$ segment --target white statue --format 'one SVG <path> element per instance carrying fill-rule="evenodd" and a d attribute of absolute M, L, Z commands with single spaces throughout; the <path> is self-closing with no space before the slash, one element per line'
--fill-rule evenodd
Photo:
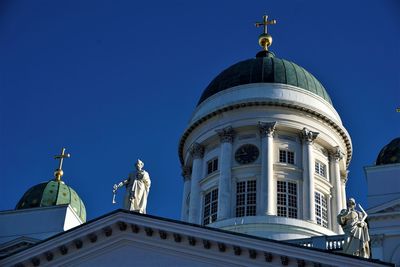
<path fill-rule="evenodd" d="M 347 203 L 347 209 L 343 209 L 337 217 L 338 222 L 341 226 L 345 234 L 345 243 L 343 248 L 343 252 L 347 254 L 353 255 L 365 258 L 370 258 L 370 254 L 369 241 L 370 239 L 368 231 L 367 224 L 365 221 L 367 214 L 360 204 L 357 204 L 361 210 L 361 213 L 355 209 L 356 204 L 354 198 L 350 198 Z"/>
<path fill-rule="evenodd" d="M 142 161 L 138 159 L 135 165 L 136 171 L 129 174 L 128 178 L 122 181 L 118 184 L 114 184 L 113 189 L 113 205 L 115 202 L 115 194 L 119 187 L 126 186 L 126 192 L 124 202 L 124 208 L 131 211 L 135 211 L 141 213 L 146 214 L 147 199 L 149 192 L 151 181 L 148 173 L 143 169 L 144 165 Z"/>

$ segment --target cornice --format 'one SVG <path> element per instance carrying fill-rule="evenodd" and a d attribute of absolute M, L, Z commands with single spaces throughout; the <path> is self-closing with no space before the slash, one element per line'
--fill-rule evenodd
<path fill-rule="evenodd" d="M 185 131 L 180 140 L 178 150 L 179 157 L 182 165 L 184 161 L 183 158 L 183 148 L 186 140 L 193 130 L 205 122 L 218 115 L 222 113 L 240 109 L 248 107 L 257 106 L 270 106 L 283 107 L 299 111 L 305 112 L 309 114 L 314 118 L 323 120 L 326 123 L 340 135 L 342 139 L 346 146 L 347 151 L 346 166 L 348 166 L 350 162 L 352 155 L 352 148 L 350 139 L 347 132 L 339 125 L 331 119 L 324 115 L 319 113 L 316 111 L 309 108 L 300 106 L 295 104 L 270 100 L 272 101 L 254 101 L 250 102 L 238 103 L 223 107 L 216 110 L 202 117 L 191 124 Z"/>
<path fill-rule="evenodd" d="M 276 265 L 296 264 L 299 266 L 321 264 L 335 264 L 339 266 L 349 265 L 356 266 L 382 266 L 382 262 L 351 257 L 313 248 L 308 248 L 267 239 L 249 236 L 201 226 L 165 219 L 119 210 L 39 243 L 25 250 L 11 255 L 0 261 L 2 265 L 26 266 L 55 265 L 64 264 L 72 261 L 75 257 L 90 253 L 95 253 L 102 248 L 114 246 L 118 240 L 126 240 L 172 250 L 185 253 L 199 253 L 209 256 L 213 259 L 223 261 L 227 263 L 234 261 L 243 264 L 254 260 L 254 264 L 259 264 L 263 262 L 272 262 Z"/>

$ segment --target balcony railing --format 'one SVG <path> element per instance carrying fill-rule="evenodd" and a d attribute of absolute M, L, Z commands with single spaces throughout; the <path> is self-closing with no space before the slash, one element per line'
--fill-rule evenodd
<path fill-rule="evenodd" d="M 343 247 L 345 240 L 345 239 L 344 235 L 337 235 L 333 236 L 319 236 L 308 238 L 300 239 L 286 240 L 285 242 L 298 245 L 317 248 L 332 251 L 341 251 Z"/>

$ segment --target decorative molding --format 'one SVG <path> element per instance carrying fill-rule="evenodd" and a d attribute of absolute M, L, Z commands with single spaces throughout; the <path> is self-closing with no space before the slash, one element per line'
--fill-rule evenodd
<path fill-rule="evenodd" d="M 334 147 L 330 152 L 329 150 L 329 160 L 332 160 L 339 161 L 343 159 L 344 153 L 340 150 L 339 146 Z"/>
<path fill-rule="evenodd" d="M 203 240 L 203 245 L 205 249 L 210 249 L 211 245 L 210 241 L 207 240 Z"/>
<path fill-rule="evenodd" d="M 191 246 L 195 246 L 196 244 L 196 239 L 194 237 L 190 236 L 188 238 L 189 243 Z"/>
<path fill-rule="evenodd" d="M 191 156 L 195 159 L 203 158 L 204 154 L 204 146 L 196 142 L 190 146 L 190 152 Z"/>
<path fill-rule="evenodd" d="M 344 186 L 346 183 L 347 183 L 349 171 L 347 170 L 343 171 L 341 171 L 341 176 L 340 174 L 341 178 L 341 181 Z"/>
<path fill-rule="evenodd" d="M 104 233 L 106 237 L 108 237 L 112 235 L 112 228 L 110 227 L 105 227 L 103 230 Z"/>
<path fill-rule="evenodd" d="M 124 222 L 118 222 L 118 224 L 120 231 L 125 231 L 127 228 L 127 224 Z"/>
<path fill-rule="evenodd" d="M 133 233 L 138 233 L 139 231 L 139 227 L 135 224 L 131 224 L 131 229 Z"/>
<path fill-rule="evenodd" d="M 166 239 L 167 237 L 167 232 L 163 231 L 164 230 L 159 230 L 159 235 L 161 239 Z"/>
<path fill-rule="evenodd" d="M 266 253 L 264 253 L 265 261 L 268 262 L 272 262 L 273 258 L 273 254 L 271 253 L 264 252 Z"/>
<path fill-rule="evenodd" d="M 228 252 L 229 256 L 231 252 L 236 257 L 241 257 L 242 261 L 248 258 L 258 260 L 263 256 L 266 262 L 271 262 L 275 259 L 283 265 L 292 265 L 296 263 L 299 266 L 307 266 L 311 264 L 318 266 L 326 265 L 330 263 L 337 266 L 349 266 L 355 263 L 359 263 L 358 259 L 350 258 L 345 256 L 323 252 L 317 250 L 313 251 L 299 247 L 277 242 L 272 243 L 267 240 L 263 241 L 243 236 L 236 236 L 232 233 L 221 230 L 216 231 L 211 229 L 206 229 L 173 221 L 162 221 L 162 219 L 147 217 L 121 211 L 82 226 L 69 232 L 66 232 L 61 235 L 43 242 L 37 245 L 17 253 L 6 259 L 6 262 L 0 259 L 0 265 L 4 263 L 4 266 L 30 266 L 34 264 L 33 259 L 38 259 L 43 263 L 47 261 L 53 261 L 54 265 L 63 265 L 67 259 L 76 258 L 80 252 L 75 248 L 78 243 L 88 243 L 92 241 L 86 237 L 95 236 L 99 242 L 87 246 L 88 251 L 94 251 L 96 247 L 102 247 L 107 237 L 105 234 L 110 229 L 118 229 L 122 223 L 131 227 L 133 232 L 139 232 L 139 229 L 145 229 L 138 235 L 133 235 L 127 231 L 118 232 L 113 238 L 117 238 L 123 241 L 127 236 L 141 241 L 146 234 L 146 244 L 152 237 L 154 245 L 162 242 L 164 247 L 170 245 L 174 242 L 181 242 L 181 240 L 187 240 L 190 246 L 181 246 L 182 249 L 201 249 L 208 250 L 212 248 L 217 248 L 210 253 L 213 253 L 217 249 L 221 252 Z M 310 262 L 310 254 L 316 254 L 315 259 L 321 260 L 317 262 Z M 286 254 L 282 253 L 282 249 L 290 249 L 291 252 Z M 195 245 L 201 241 L 202 245 Z M 182 231 L 180 234 L 174 231 Z M 160 238 L 154 233 L 158 233 Z M 325 259 L 329 255 L 329 260 Z"/>
<path fill-rule="evenodd" d="M 218 246 L 218 248 L 220 252 L 225 252 L 226 248 L 226 245 L 224 243 L 220 243 L 219 241 Z"/>
<path fill-rule="evenodd" d="M 234 254 L 238 256 L 241 255 L 241 248 L 238 246 L 233 246 L 234 252 Z"/>
<path fill-rule="evenodd" d="M 220 138 L 220 142 L 223 143 L 229 142 L 227 143 L 233 143 L 234 138 L 236 134 L 236 133 L 232 127 L 230 126 L 229 126 L 222 129 L 216 130 L 217 133 Z"/>
<path fill-rule="evenodd" d="M 286 256 L 281 256 L 281 264 L 285 266 L 287 266 L 289 263 L 289 258 Z"/>
<path fill-rule="evenodd" d="M 179 153 L 179 158 L 182 164 L 184 163 L 183 152 L 184 146 L 188 136 L 193 132 L 195 128 L 205 122 L 213 118 L 218 115 L 229 111 L 234 110 L 255 106 L 279 107 L 283 107 L 307 113 L 317 119 L 326 122 L 330 126 L 332 130 L 336 131 L 342 138 L 346 146 L 347 150 L 346 166 L 348 166 L 352 157 L 352 149 L 351 142 L 345 131 L 340 127 L 344 127 L 340 124 L 339 124 L 328 117 L 312 109 L 297 105 L 293 104 L 284 103 L 277 101 L 252 101 L 254 102 L 239 103 L 221 108 L 218 109 L 209 114 L 204 115 L 199 119 L 192 123 L 185 131 L 180 140 L 178 149 Z"/>
<path fill-rule="evenodd" d="M 249 252 L 249 256 L 251 259 L 255 259 L 257 256 L 257 251 L 253 249 L 250 249 Z"/>
<path fill-rule="evenodd" d="M 185 165 L 183 166 L 181 166 L 182 171 L 181 174 L 185 182 L 186 181 L 191 179 L 191 177 L 192 170 L 191 166 Z"/>
<path fill-rule="evenodd" d="M 275 129 L 277 123 L 275 122 L 263 122 L 259 121 L 258 126 L 260 134 L 261 137 L 263 138 L 267 136 L 270 137 L 272 137 L 274 133 Z"/>
<path fill-rule="evenodd" d="M 315 132 L 308 130 L 305 126 L 300 133 L 300 137 L 302 141 L 306 142 L 308 144 L 312 144 L 319 134 L 318 132 Z"/>
<path fill-rule="evenodd" d="M 52 261 L 54 257 L 54 254 L 51 252 L 49 251 L 45 253 L 46 260 L 48 261 Z"/>

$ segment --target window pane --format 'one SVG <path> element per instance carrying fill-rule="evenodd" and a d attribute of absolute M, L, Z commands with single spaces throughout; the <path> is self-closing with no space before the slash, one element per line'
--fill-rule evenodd
<path fill-rule="evenodd" d="M 286 151 L 284 150 L 280 150 L 279 153 L 279 162 L 286 162 Z"/>
<path fill-rule="evenodd" d="M 206 193 L 204 197 L 203 218 L 203 224 L 206 225 L 216 221 L 217 217 L 218 203 L 218 189 L 215 189 L 210 192 Z"/>
<path fill-rule="evenodd" d="M 280 216 L 293 218 L 297 218 L 297 185 L 298 184 L 289 182 L 283 181 L 277 181 L 277 215 Z"/>
<path fill-rule="evenodd" d="M 254 180 L 249 180 L 251 181 L 246 181 L 238 182 L 237 184 L 236 207 L 236 217 L 249 216 L 255 216 L 256 214 L 256 181 Z"/>
<path fill-rule="evenodd" d="M 287 152 L 288 158 L 288 163 L 293 164 L 294 164 L 294 152 Z"/>

